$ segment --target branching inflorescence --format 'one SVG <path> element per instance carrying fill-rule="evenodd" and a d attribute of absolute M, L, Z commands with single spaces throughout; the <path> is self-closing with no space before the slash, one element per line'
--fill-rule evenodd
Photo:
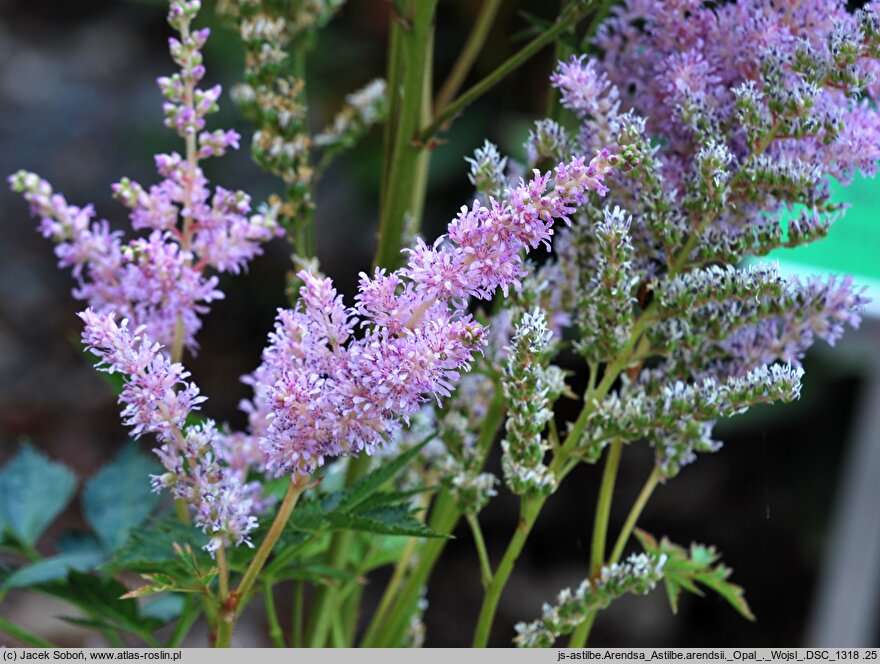
<path fill-rule="evenodd" d="M 301 65 L 313 30 L 341 8 L 341 0 L 283 3 L 231 0 L 222 3 L 246 44 L 247 74 L 237 98 L 258 125 L 252 146 L 258 164 L 285 181 L 287 196 L 253 215 L 247 194 L 208 186 L 199 162 L 238 147 L 238 133 L 205 130 L 206 116 L 216 110 L 221 88 L 199 89 L 207 30 L 192 29 L 199 0 L 171 0 L 168 21 L 180 35 L 169 42 L 179 73 L 159 79 L 167 126 L 185 140 L 186 151 L 156 156 L 160 182 L 148 188 L 124 178 L 113 193 L 130 211 L 131 228 L 149 232 L 126 242 L 88 207 L 73 206 L 36 175 L 22 170 L 8 179 L 41 219 L 40 232 L 55 243 L 60 266 L 73 269 L 76 296 L 85 302 L 83 340 L 103 371 L 122 374 L 122 419 L 136 437 L 153 434 L 165 472 L 152 478 L 154 489 L 168 489 L 206 534 L 219 571 L 218 643 L 229 645 L 234 624 L 274 550 L 273 574 L 300 549 L 275 549 L 308 480 L 329 458 L 376 454 L 378 466 L 415 459 L 405 485 L 367 501 L 368 493 L 393 480 L 390 473 L 370 488 L 353 462 L 346 489 L 311 502 L 301 529 L 368 523 L 382 534 L 445 535 L 463 515 L 472 529 L 486 591 L 473 644 L 486 645 L 501 594 L 544 503 L 577 464 L 607 458 L 596 509 L 589 575 L 576 591 L 564 590 L 535 623 L 517 625 L 519 646 L 550 646 L 563 634 L 582 646 L 597 612 L 625 593 L 647 594 L 665 574 L 667 588 L 709 583 L 749 617 L 747 605 L 710 548 L 685 549 L 638 534 L 646 553 L 622 555 L 650 493 L 702 454 L 721 449 L 712 435 L 715 422 L 761 404 L 799 398 L 805 353 L 817 338 L 834 345 L 847 326 L 858 327 L 865 297 L 849 278 L 784 278 L 776 265 L 743 262 L 823 238 L 845 207 L 831 201 L 828 177 L 847 183 L 859 172 L 873 177 L 880 157 L 880 123 L 876 109 L 880 32 L 877 0 L 851 15 L 837 0 L 730 2 L 626 0 L 613 8 L 592 38 L 602 57 L 575 56 L 559 64 L 551 79 L 572 122 L 546 118 L 536 123 L 525 145 L 526 164 L 507 159 L 488 141 L 468 160 L 476 197 L 433 243 L 415 238 L 400 269 L 361 273 L 354 305 L 348 305 L 311 256 L 312 187 L 318 170 L 388 113 L 387 85 L 379 78 L 352 95 L 331 125 L 312 141 L 306 126 Z M 284 224 L 298 254 L 293 308 L 279 310 L 258 368 L 243 379 L 253 388 L 247 431 L 234 433 L 193 415 L 205 400 L 181 362 L 185 350 L 195 352 L 202 317 L 219 297 L 217 272 L 240 273 Z M 420 548 L 410 538 L 364 641 L 371 645 L 395 645 L 423 633 L 424 586 L 443 540 Z M 484 466 L 501 423 L 503 483 L 520 499 L 520 521 L 497 568 L 493 571 L 477 517 L 500 483 Z M 606 543 L 615 478 L 624 445 L 644 440 L 654 449 L 655 465 L 609 556 Z M 289 478 L 288 492 L 236 590 L 230 591 L 225 546 L 249 544 L 269 504 L 271 478 Z M 332 625 L 333 639 L 354 638 L 358 590 L 326 587 L 317 593 L 314 644 L 324 644 L 335 609 L 345 609 L 345 624 Z M 553 356 L 571 346 L 588 373 L 579 416 L 563 430 L 552 410 L 561 395 L 575 398 Z M 333 536 L 324 563 L 345 564 L 349 539 Z M 413 516 L 431 500 L 423 485 L 437 480 L 442 488 L 426 525 Z M 491 317 L 470 309 L 471 300 L 499 300 Z M 419 26 L 430 26 L 434 5 L 418 5 Z M 526 254 L 542 246 L 553 252 L 539 267 Z M 275 612 L 271 576 L 266 581 L 267 611 Z M 425 147 L 402 133 L 408 155 Z M 381 521 L 391 512 L 408 518 L 403 525 Z M 355 565 L 342 576 L 361 579 L 365 571 Z"/>

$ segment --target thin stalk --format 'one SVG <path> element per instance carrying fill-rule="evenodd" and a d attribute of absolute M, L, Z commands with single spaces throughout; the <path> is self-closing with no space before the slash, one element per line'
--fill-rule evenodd
<path fill-rule="evenodd" d="M 346 646 L 341 618 L 337 613 L 333 617 L 331 627 L 331 643 L 333 648 L 344 648 Z"/>
<path fill-rule="evenodd" d="M 417 604 L 422 588 L 425 584 L 447 541 L 442 538 L 434 538 L 425 543 L 419 553 L 418 561 L 401 589 L 396 602 L 381 629 L 372 629 L 372 638 L 363 640 L 362 647 L 394 647 L 399 645 L 414 609 Z M 440 492 L 434 503 L 429 526 L 434 531 L 445 534 L 451 533 L 460 516 L 453 499 L 446 490 Z"/>
<path fill-rule="evenodd" d="M 467 514 L 466 519 L 472 532 L 481 570 L 481 581 L 484 588 L 488 587 L 492 580 L 492 571 L 482 531 L 477 518 L 475 514 Z"/>
<path fill-rule="evenodd" d="M 291 648 L 298 648 L 303 647 L 304 641 L 303 629 L 304 599 L 304 581 L 296 581 L 294 585 L 293 602 L 291 618 Z"/>
<path fill-rule="evenodd" d="M 656 487 L 660 477 L 659 473 L 655 467 L 639 495 L 628 516 L 621 532 L 616 542 L 611 556 L 608 561 L 608 565 L 619 561 L 631 533 L 645 505 Z M 573 632 L 568 644 L 568 648 L 583 648 L 586 644 L 593 625 L 598 614 L 598 610 L 591 610 L 583 622 Z M 592 575 L 598 573 L 594 565 Z"/>
<path fill-rule="evenodd" d="M 174 630 L 165 647 L 170 648 L 178 648 L 197 619 L 199 615 L 198 607 L 196 599 L 194 595 L 188 594 L 185 600 L 183 609 L 178 619 Z"/>
<path fill-rule="evenodd" d="M 362 647 L 391 647 L 397 644 L 418 601 L 421 588 L 426 584 L 431 572 L 447 542 L 446 538 L 435 538 L 424 543 L 419 551 L 414 568 L 406 579 L 396 597 L 386 592 L 392 602 L 389 617 L 375 615 L 361 644 Z M 500 386 L 495 378 L 496 387 L 495 395 L 484 418 L 475 446 L 479 452 L 480 466 L 484 464 L 504 417 L 505 405 Z M 448 492 L 441 491 L 433 503 L 429 527 L 437 533 L 450 534 L 462 516 Z M 403 568 L 401 575 L 407 571 Z"/>
<path fill-rule="evenodd" d="M 409 29 L 400 30 L 400 42 L 396 50 L 397 62 L 391 64 L 390 73 L 401 67 L 402 71 L 401 82 L 403 87 L 397 117 L 390 164 L 386 181 L 380 216 L 379 239 L 375 261 L 376 265 L 393 268 L 399 264 L 405 218 L 411 210 L 413 185 L 417 171 L 417 162 L 423 147 L 413 144 L 413 138 L 418 134 L 422 121 L 422 105 L 424 94 L 424 73 L 431 43 L 430 35 L 433 29 L 434 15 L 438 0 L 413 0 L 410 5 L 411 20 Z M 397 94 L 397 90 L 391 90 L 392 97 Z M 386 148 L 392 147 L 386 143 Z"/>
<path fill-rule="evenodd" d="M 246 605 L 251 591 L 272 550 L 280 537 L 307 482 L 305 478 L 291 479 L 288 489 L 270 528 L 236 589 L 230 593 L 218 621 L 216 647 L 229 647 L 236 620 Z"/>
<path fill-rule="evenodd" d="M 500 597 L 513 570 L 515 564 L 542 507 L 545 500 L 543 497 L 530 502 L 525 499 L 522 504 L 519 523 L 491 582 L 487 587 L 477 624 L 472 646 L 481 648 L 486 647 Z"/>
<path fill-rule="evenodd" d="M 606 460 L 601 483 L 599 497 L 596 509 L 592 542 L 590 576 L 598 575 L 605 559 L 606 542 L 612 499 L 623 447 L 623 442 L 618 439 L 611 444 Z"/>
<path fill-rule="evenodd" d="M 377 636 L 378 631 L 382 629 L 386 617 L 393 602 L 398 596 L 398 592 L 406 574 L 417 545 L 417 538 L 409 538 L 406 543 L 384 592 L 367 631 L 362 640 L 361 647 L 367 647 Z"/>
<path fill-rule="evenodd" d="M 185 328 L 182 315 L 178 313 L 174 328 L 174 334 L 172 342 L 172 362 L 175 363 L 181 362 L 184 350 L 184 344 Z"/>
<path fill-rule="evenodd" d="M 424 211 L 431 157 L 431 152 L 427 150 L 421 150 L 416 161 L 409 207 L 409 226 L 405 225 L 403 229 L 403 236 L 415 234 L 420 227 Z M 423 95 L 421 109 L 420 126 L 424 126 L 430 122 L 432 115 L 431 108 L 433 92 L 433 58 L 428 56 L 425 60 L 423 80 Z M 434 35 L 433 26 L 429 36 L 428 53 L 433 53 Z"/>
<path fill-rule="evenodd" d="M 21 642 L 33 647 L 44 648 L 56 648 L 54 644 L 32 633 L 24 628 L 19 626 L 0 617 L 0 632 L 5 633 Z"/>
<path fill-rule="evenodd" d="M 546 117 L 558 121 L 562 113 L 563 108 L 560 102 L 560 96 L 557 90 L 554 86 L 548 86 L 548 93 Z M 553 63 L 554 68 L 558 62 L 568 59 L 573 52 L 571 45 L 564 39 L 557 39 L 554 46 Z M 563 9 L 571 5 L 575 0 L 564 0 Z M 574 25 L 567 30 L 570 36 L 574 36 Z"/>
<path fill-rule="evenodd" d="M 275 647 L 280 648 L 287 648 L 278 617 L 274 596 L 273 585 L 267 582 L 263 587 L 263 594 L 270 637 Z"/>
<path fill-rule="evenodd" d="M 503 63 L 487 76 L 443 108 L 436 116 L 432 123 L 421 131 L 418 138 L 420 143 L 427 144 L 441 131 L 445 130 L 454 118 L 465 108 L 517 69 L 536 53 L 578 22 L 584 15 L 584 9 L 579 4 L 562 13 L 554 24 Z"/>
<path fill-rule="evenodd" d="M 216 558 L 219 570 L 219 598 L 221 603 L 225 602 L 229 594 L 229 569 L 227 559 L 225 552 L 225 546 L 221 544 L 216 553 Z"/>
<path fill-rule="evenodd" d="M 438 93 L 434 107 L 435 113 L 448 106 L 458 92 L 482 49 L 501 4 L 501 0 L 484 0 L 478 15 L 463 47 L 447 78 L 441 87 Z"/>
<path fill-rule="evenodd" d="M 107 640 L 111 647 L 120 648 L 124 648 L 125 645 L 120 636 L 116 631 L 110 628 L 101 628 L 100 630 L 101 632 Z"/>
<path fill-rule="evenodd" d="M 239 598 L 237 613 L 241 612 L 244 603 L 255 582 L 267 559 L 282 533 L 292 513 L 299 498 L 308 483 L 305 478 L 296 479 L 291 478 L 290 484 L 273 522 L 265 538 L 251 562 L 234 594 Z"/>
<path fill-rule="evenodd" d="M 386 74 L 388 95 L 388 112 L 386 121 L 383 128 L 383 151 L 382 170 L 380 186 L 380 209 L 384 207 L 394 149 L 396 130 L 400 104 L 400 82 L 402 74 L 402 63 L 400 54 L 401 44 L 401 32 L 403 28 L 398 21 L 390 20 L 387 70 Z"/>
<path fill-rule="evenodd" d="M 311 614 L 307 629 L 307 640 L 309 647 L 323 647 L 331 625 L 332 614 L 335 610 L 339 588 L 324 585 L 318 588 L 311 609 Z M 327 565 L 335 569 L 341 570 L 345 568 L 353 534 L 351 530 L 341 530 L 333 533 L 327 555 Z M 350 487 L 365 473 L 369 465 L 370 459 L 366 454 L 350 459 L 346 475 L 345 486 Z"/>
<path fill-rule="evenodd" d="M 652 471 L 632 507 L 627 517 L 615 544 L 608 562 L 612 564 L 619 561 L 631 534 L 646 504 L 659 483 L 661 479 L 661 473 L 656 466 Z"/>

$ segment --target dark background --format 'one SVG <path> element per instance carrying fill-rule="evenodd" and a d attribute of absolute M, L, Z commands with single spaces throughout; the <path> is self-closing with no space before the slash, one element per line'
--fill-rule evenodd
<path fill-rule="evenodd" d="M 744 621 L 718 597 L 684 597 L 679 615 L 672 617 L 661 589 L 646 598 L 623 598 L 598 620 L 591 643 L 610 646 L 802 645 L 827 538 L 835 492 L 864 376 L 857 349 L 844 343 L 831 352 L 823 348 L 809 357 L 803 399 L 794 405 L 760 409 L 717 428 L 725 447 L 719 454 L 703 457 L 655 495 L 639 525 L 684 545 L 694 540 L 719 546 L 759 621 Z M 169 32 L 162 3 L 48 0 L 0 2 L 0 175 L 24 168 L 38 172 L 76 204 L 94 203 L 99 214 L 121 229 L 128 225 L 124 209 L 110 197 L 110 184 L 127 175 L 147 185 L 157 179 L 150 154 L 183 149 L 177 137 L 162 127 L 161 99 L 153 80 L 174 70 L 164 44 Z M 0 464 L 13 454 L 20 439 L 27 439 L 86 478 L 126 439 L 111 392 L 80 352 L 71 277 L 56 268 L 51 244 L 38 235 L 24 203 L 3 187 L 0 194 Z M 245 423 L 236 403 L 249 392 L 237 378 L 255 368 L 276 308 L 285 304 L 283 290 L 289 252 L 283 240 L 276 240 L 244 276 L 220 279 L 226 300 L 214 304 L 200 335 L 201 352 L 187 363 L 208 401 L 204 413 L 238 427 Z M 433 156 L 424 234 L 433 239 L 471 194 L 463 158 L 488 138 L 516 156 L 532 119 L 543 115 L 553 49 L 547 49 L 471 108 L 457 122 Z M 584 577 L 600 468 L 580 468 L 549 502 L 502 600 L 492 644 L 509 646 L 514 622 L 537 618 L 541 604 Z M 375 129 L 367 140 L 333 167 L 317 191 L 316 235 L 321 266 L 350 297 L 358 271 L 369 268 L 375 241 L 380 135 Z M 353 0 L 322 35 L 308 66 L 310 124 L 315 131 L 328 123 L 345 94 L 384 74 L 388 6 L 378 0 Z M 478 569 L 468 531 L 462 529 L 448 546 L 429 591 L 427 646 L 468 646 L 481 598 Z M 471 79 L 489 72 L 519 45 L 509 37 L 526 26 L 517 8 L 550 17 L 557 4 L 535 1 L 506 3 Z M 438 85 L 456 57 L 478 5 L 468 0 L 441 2 L 436 39 L 436 78 Z M 208 165 L 208 176 L 217 184 L 246 190 L 261 201 L 277 184 L 254 167 L 246 150 Z M 651 453 L 645 446 L 632 446 L 624 456 L 611 524 L 614 533 L 650 469 Z M 218 28 L 205 51 L 209 82 L 222 82 L 226 90 L 240 77 L 242 52 L 229 31 Z M 492 559 L 497 561 L 516 522 L 516 501 L 503 490 L 481 517 Z M 55 607 L 13 594 L 0 611 L 31 622 L 36 632 L 61 629 L 60 641 L 80 645 L 84 636 L 49 620 Z M 225 93 L 220 114 L 212 118 L 210 128 L 234 126 L 247 138 L 250 132 Z M 267 643 L 259 619 L 241 638 L 245 645 Z M 72 507 L 49 534 L 82 523 Z M 379 577 L 370 584 L 368 595 L 382 588 Z M 208 2 L 201 23 L 211 14 Z"/>

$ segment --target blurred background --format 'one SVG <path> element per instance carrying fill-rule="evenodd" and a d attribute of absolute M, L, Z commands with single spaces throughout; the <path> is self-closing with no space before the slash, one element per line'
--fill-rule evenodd
<path fill-rule="evenodd" d="M 803 399 L 789 406 L 764 407 L 718 426 L 717 437 L 726 442 L 720 454 L 704 456 L 654 496 L 639 525 L 683 545 L 695 541 L 717 545 L 758 619 L 754 624 L 741 618 L 718 597 L 684 597 L 678 616 L 672 616 L 663 591 L 619 601 L 597 621 L 592 643 L 603 646 L 782 646 L 816 644 L 830 636 L 858 641 L 825 645 L 877 645 L 880 639 L 875 600 L 880 588 L 877 466 L 880 395 L 877 385 L 880 338 L 875 318 L 832 350 L 819 346 L 807 359 Z M 183 149 L 175 135 L 164 129 L 156 77 L 172 71 L 162 1 L 0 0 L 0 175 L 22 168 L 39 172 L 74 204 L 94 203 L 99 215 L 120 229 L 128 226 L 124 208 L 111 199 L 110 184 L 126 175 L 145 184 L 156 181 L 151 154 Z M 25 439 L 86 478 L 115 453 L 126 438 L 111 391 L 81 353 L 71 275 L 56 268 L 51 244 L 38 235 L 24 202 L 1 187 L 0 200 L 0 466 Z M 254 369 L 277 307 L 283 306 L 289 248 L 278 239 L 244 276 L 220 278 L 225 297 L 205 319 L 199 356 L 186 362 L 208 400 L 203 412 L 237 428 L 245 423 L 236 403 L 249 392 L 237 377 Z M 517 157 L 531 121 L 544 113 L 553 49 L 547 49 L 465 112 L 433 154 L 423 234 L 432 240 L 472 194 L 463 159 L 487 138 Z M 551 498 L 502 601 L 492 644 L 510 646 L 514 622 L 534 619 L 561 588 L 578 584 L 585 574 L 600 469 L 582 468 Z M 377 130 L 334 165 L 317 190 L 316 238 L 322 268 L 350 298 L 359 271 L 369 267 L 375 244 L 381 136 Z M 324 32 L 307 65 L 311 129 L 317 131 L 329 122 L 347 93 L 384 74 L 388 5 L 380 0 L 352 0 Z M 481 599 L 478 567 L 469 533 L 462 528 L 448 546 L 428 591 L 427 646 L 468 646 Z M 242 151 L 207 165 L 212 182 L 247 191 L 261 201 L 278 185 L 249 161 L 249 129 L 225 94 L 210 127 L 234 127 L 248 139 Z M 519 10 L 552 19 L 557 2 L 506 1 L 471 78 L 475 82 L 520 46 L 513 36 L 527 26 Z M 58 607 L 40 597 L 11 594 L 0 610 L 62 645 L 96 644 L 92 637 L 52 618 Z M 471 0 L 441 2 L 435 44 L 438 85 L 455 59 L 479 6 Z M 216 28 L 206 50 L 207 79 L 228 88 L 241 77 L 242 52 L 231 31 L 213 23 L 209 1 L 201 19 Z M 651 467 L 651 450 L 632 445 L 624 456 L 612 526 L 619 525 Z M 516 501 L 502 490 L 481 517 L 490 553 L 496 561 L 516 523 Z M 857 213 L 876 222 L 878 182 L 858 187 Z M 879 245 L 854 232 L 866 271 L 877 270 Z M 240 636 L 241 645 L 269 645 L 258 616 Z M 45 539 L 83 522 L 72 506 Z M 370 584 L 367 594 L 382 592 L 379 577 Z"/>

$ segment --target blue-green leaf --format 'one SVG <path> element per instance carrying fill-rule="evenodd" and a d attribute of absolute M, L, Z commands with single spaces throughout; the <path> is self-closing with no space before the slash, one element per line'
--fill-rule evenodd
<path fill-rule="evenodd" d="M 183 608 L 185 601 L 183 595 L 172 593 L 164 593 L 155 599 L 141 606 L 141 615 L 146 618 L 152 618 L 165 623 L 169 622 L 179 616 Z"/>
<path fill-rule="evenodd" d="M 84 572 L 93 569 L 104 560 L 103 552 L 87 552 L 62 554 L 51 558 L 47 558 L 18 569 L 8 577 L 2 586 L 3 590 L 26 587 L 67 578 L 70 571 Z"/>
<path fill-rule="evenodd" d="M 73 473 L 64 466 L 53 461 L 26 443 L 14 458 L 6 465 L 0 478 L 0 511 L 6 530 L 22 543 L 32 548 L 45 530 L 65 507 L 75 491 L 77 480 Z"/>
<path fill-rule="evenodd" d="M 95 537 L 89 533 L 81 531 L 70 530 L 62 533 L 55 541 L 55 548 L 59 554 L 69 554 L 94 553 L 103 554 L 103 550 Z"/>
<path fill-rule="evenodd" d="M 82 504 L 85 518 L 95 531 L 102 545 L 109 554 L 119 550 L 129 537 L 130 531 L 140 525 L 154 511 L 160 497 L 150 490 L 149 475 L 160 473 L 161 467 L 153 458 L 140 450 L 136 444 L 128 443 L 112 462 L 102 468 L 86 482 L 82 498 Z"/>

